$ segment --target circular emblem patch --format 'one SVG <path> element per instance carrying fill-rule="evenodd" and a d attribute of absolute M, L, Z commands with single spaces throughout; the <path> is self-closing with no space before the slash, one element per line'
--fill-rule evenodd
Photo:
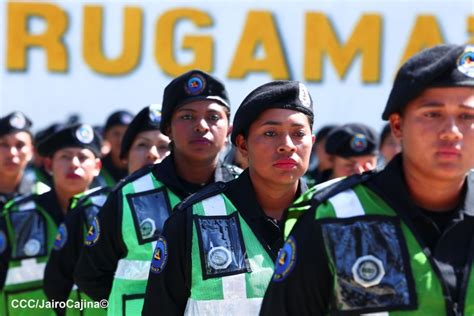
<path fill-rule="evenodd" d="M 26 118 L 20 113 L 15 113 L 13 114 L 12 114 L 9 120 L 10 125 L 14 128 L 18 129 L 22 129 L 25 128 L 26 124 Z"/>
<path fill-rule="evenodd" d="M 2 232 L 0 229 L 0 254 L 2 254 L 5 250 L 7 247 L 7 240 L 6 235 L 3 230 Z"/>
<path fill-rule="evenodd" d="M 312 106 L 311 105 L 311 100 L 308 89 L 307 88 L 303 83 L 299 83 L 299 99 L 303 106 L 308 107 Z"/>
<path fill-rule="evenodd" d="M 99 239 L 100 235 L 100 229 L 99 222 L 97 217 L 95 217 L 91 225 L 88 230 L 87 235 L 84 242 L 85 245 L 90 247 L 94 245 Z"/>
<path fill-rule="evenodd" d="M 25 244 L 23 249 L 26 256 L 35 256 L 40 252 L 41 246 L 41 242 L 36 239 L 29 239 Z"/>
<path fill-rule="evenodd" d="M 367 141 L 366 136 L 360 133 L 357 133 L 352 139 L 350 143 L 350 147 L 355 151 L 357 152 L 361 152 L 365 150 L 367 147 Z"/>
<path fill-rule="evenodd" d="M 155 124 L 159 124 L 161 121 L 161 115 L 162 117 L 161 109 L 160 105 L 156 104 L 153 104 L 149 106 L 149 118 L 151 123 L 157 125 Z"/>
<path fill-rule="evenodd" d="M 134 117 L 129 114 L 123 113 L 119 118 L 119 119 L 121 123 L 121 124 L 126 125 L 130 124 L 133 119 L 133 118 Z"/>
<path fill-rule="evenodd" d="M 273 281 L 278 282 L 282 281 L 290 274 L 294 267 L 296 260 L 296 244 L 294 239 L 291 235 L 287 240 L 284 245 L 280 250 L 275 264 L 275 269 L 273 277 Z"/>
<path fill-rule="evenodd" d="M 379 284 L 385 274 L 385 271 L 383 266 L 383 262 L 379 259 L 371 255 L 367 255 L 361 257 L 357 259 L 352 268 L 353 277 L 355 281 L 361 285 L 366 288 Z"/>
<path fill-rule="evenodd" d="M 58 250 L 62 249 L 65 244 L 67 240 L 67 229 L 65 224 L 63 222 L 59 227 L 55 238 L 54 247 L 53 245 L 54 250 Z"/>
<path fill-rule="evenodd" d="M 165 238 L 162 236 L 160 236 L 157 241 L 157 243 L 153 254 L 153 258 L 151 263 L 150 270 L 153 273 L 157 274 L 162 272 L 167 262 L 168 254 L 167 242 Z"/>
<path fill-rule="evenodd" d="M 94 138 L 93 127 L 87 124 L 83 124 L 76 129 L 75 135 L 78 140 L 82 143 L 84 144 L 88 144 L 92 142 Z"/>
<path fill-rule="evenodd" d="M 231 253 L 227 248 L 222 246 L 218 246 L 211 249 L 208 254 L 208 262 L 210 266 L 216 270 L 221 270 L 225 269 L 229 266 L 232 261 L 232 255 Z"/>
<path fill-rule="evenodd" d="M 203 92 L 206 86 L 206 82 L 204 78 L 201 75 L 197 74 L 193 74 L 188 80 L 185 86 L 185 92 L 189 95 L 197 95 Z"/>
<path fill-rule="evenodd" d="M 465 50 L 458 59 L 457 64 L 457 69 L 462 73 L 471 78 L 474 78 L 474 46 L 467 46 Z"/>
<path fill-rule="evenodd" d="M 140 229 L 142 236 L 143 239 L 149 238 L 153 236 L 156 230 L 155 220 L 154 222 L 154 220 L 150 218 L 147 218 L 143 220 L 140 225 Z"/>

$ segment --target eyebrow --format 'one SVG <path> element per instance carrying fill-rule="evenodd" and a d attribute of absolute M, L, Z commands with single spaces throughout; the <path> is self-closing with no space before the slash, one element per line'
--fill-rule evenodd
<path fill-rule="evenodd" d="M 282 122 L 269 120 L 270 121 L 265 121 L 261 124 L 259 125 L 264 126 L 268 125 L 275 126 L 279 126 L 284 124 Z M 306 125 L 302 123 L 292 123 L 291 126 L 294 127 L 303 127 Z"/>

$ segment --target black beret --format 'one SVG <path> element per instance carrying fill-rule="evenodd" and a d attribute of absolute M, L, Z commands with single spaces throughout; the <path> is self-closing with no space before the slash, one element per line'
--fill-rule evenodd
<path fill-rule="evenodd" d="M 68 147 L 76 147 L 89 149 L 99 158 L 101 154 L 101 149 L 102 139 L 95 131 L 91 125 L 87 124 L 75 124 L 71 125 L 69 124 L 40 142 L 37 147 L 38 153 L 42 156 L 49 157 L 53 156 L 56 151 Z"/>
<path fill-rule="evenodd" d="M 230 109 L 230 104 L 227 92 L 223 83 L 211 75 L 199 70 L 192 70 L 177 77 L 168 84 L 164 90 L 162 110 L 162 115 L 161 132 L 165 135 L 173 113 L 176 109 L 185 104 L 191 102 L 208 99 L 217 101 L 226 107 Z"/>
<path fill-rule="evenodd" d="M 140 111 L 131 122 L 126 130 L 121 143 L 120 158 L 123 159 L 127 158 L 128 153 L 131 147 L 134 140 L 138 134 L 145 131 L 154 130 L 160 130 L 160 127 L 162 119 L 161 106 L 157 104 L 151 104 Z"/>
<path fill-rule="evenodd" d="M 103 133 L 105 134 L 109 129 L 115 126 L 125 126 L 129 125 L 133 118 L 133 114 L 129 112 L 124 110 L 120 110 L 113 113 L 107 118 Z"/>
<path fill-rule="evenodd" d="M 54 123 L 49 126 L 37 132 L 34 137 L 35 144 L 37 144 L 41 142 L 48 137 L 53 134 L 62 129 L 66 125 L 59 123 Z"/>
<path fill-rule="evenodd" d="M 332 124 L 328 125 L 326 125 L 320 128 L 316 133 L 316 142 L 320 142 L 324 140 L 334 128 L 338 127 L 338 125 Z"/>
<path fill-rule="evenodd" d="M 411 58 L 402 66 L 398 72 L 383 114 L 382 119 L 387 120 L 392 113 L 400 113 L 409 102 L 419 96 L 425 89 L 433 87 L 474 87 L 474 46 L 446 45 L 440 45 L 424 50 Z"/>
<path fill-rule="evenodd" d="M 31 120 L 22 113 L 18 111 L 11 113 L 0 119 L 0 137 L 8 134 L 25 131 L 31 134 L 30 127 L 31 129 L 32 124 Z"/>
<path fill-rule="evenodd" d="M 378 142 L 376 132 L 367 125 L 352 123 L 343 125 L 332 130 L 329 134 L 326 141 L 325 149 L 328 154 L 344 157 L 351 157 L 375 154 L 377 154 L 377 144 Z"/>
<path fill-rule="evenodd" d="M 264 84 L 252 91 L 243 101 L 237 111 L 233 123 L 233 128 L 231 136 L 231 140 L 234 145 L 238 134 L 246 134 L 251 124 L 259 117 L 261 113 L 268 109 L 277 108 L 287 109 L 301 112 L 308 116 L 312 125 L 314 115 L 312 107 L 312 99 L 305 85 L 297 81 L 275 81 Z"/>

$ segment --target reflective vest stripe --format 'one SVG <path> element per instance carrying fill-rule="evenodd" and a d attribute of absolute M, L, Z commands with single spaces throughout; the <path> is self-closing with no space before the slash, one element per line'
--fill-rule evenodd
<path fill-rule="evenodd" d="M 184 314 L 185 315 L 258 315 L 259 313 L 262 301 L 262 298 L 241 299 L 227 300 L 194 300 L 189 297 Z"/>
<path fill-rule="evenodd" d="M 107 196 L 106 194 L 103 194 L 99 195 L 90 197 L 91 200 L 93 204 L 99 206 L 103 206 L 107 198 Z"/>
<path fill-rule="evenodd" d="M 224 199 L 220 195 L 216 195 L 206 199 L 202 201 L 202 205 L 206 216 L 212 216 L 227 215 Z"/>
<path fill-rule="evenodd" d="M 333 206 L 337 218 L 345 218 L 357 216 L 361 216 L 365 214 L 364 210 L 359 199 L 353 190 L 349 189 L 336 195 L 332 197 L 328 200 Z"/>
<path fill-rule="evenodd" d="M 46 262 L 37 263 L 36 258 L 27 259 L 21 260 L 21 265 L 17 267 L 10 267 L 8 270 L 5 285 L 13 285 L 42 280 L 44 276 L 45 266 L 46 268 Z"/>
<path fill-rule="evenodd" d="M 146 191 L 153 189 L 154 187 L 153 181 L 150 175 L 148 174 L 132 182 L 134 189 L 135 193 Z"/>
<path fill-rule="evenodd" d="M 124 259 L 119 259 L 117 267 L 115 274 L 115 279 L 136 280 L 148 280 L 149 273 L 151 261 L 136 260 Z"/>
<path fill-rule="evenodd" d="M 21 211 L 30 210 L 35 208 L 36 206 L 35 202 L 33 201 L 29 201 L 25 203 L 20 203 L 19 207 L 17 208 Z"/>

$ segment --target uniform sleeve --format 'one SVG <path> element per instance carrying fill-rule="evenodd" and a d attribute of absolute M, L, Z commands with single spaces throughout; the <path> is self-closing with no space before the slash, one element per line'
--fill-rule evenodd
<path fill-rule="evenodd" d="M 320 227 L 314 219 L 314 212 L 307 212 L 296 224 L 290 236 L 287 240 L 283 249 L 292 249 L 294 256 L 293 264 L 289 264 L 278 267 L 281 254 L 277 260 L 275 273 L 267 289 L 262 305 L 260 315 L 327 315 L 332 291 L 332 275 L 329 269 Z"/>
<path fill-rule="evenodd" d="M 8 239 L 8 235 L 5 215 L 7 214 L 5 210 L 0 216 L 0 235 L 1 233 L 0 247 L 0 290 L 3 289 L 5 282 L 8 269 L 9 262 L 11 254 L 11 249 L 10 244 Z"/>
<path fill-rule="evenodd" d="M 186 218 L 187 210 L 181 210 L 175 212 L 165 223 L 162 235 L 167 244 L 167 260 L 161 272 L 157 273 L 151 270 L 149 276 L 142 315 L 155 315 L 159 314 L 166 315 L 183 315 L 190 292 L 189 286 L 190 264 L 190 253 L 187 253 L 187 243 L 191 237 L 187 232 L 190 231 L 190 224 Z"/>
<path fill-rule="evenodd" d="M 126 255 L 126 248 L 123 241 L 121 231 L 121 222 L 122 212 L 120 200 L 120 192 L 114 191 L 109 196 L 106 202 L 97 215 L 97 228 L 94 233 L 97 234 L 90 245 L 84 246 L 74 272 L 74 280 L 77 286 L 89 296 L 93 299 L 99 301 L 103 299 L 108 299 L 112 286 L 112 284 L 118 261 Z"/>
<path fill-rule="evenodd" d="M 49 300 L 60 301 L 67 301 L 74 284 L 73 275 L 76 264 L 80 254 L 83 243 L 83 221 L 81 216 L 81 210 L 71 210 L 66 216 L 64 222 L 66 229 L 62 234 L 57 236 L 61 238 L 60 240 L 56 239 L 56 243 L 51 253 L 46 266 L 44 278 L 44 291 Z M 65 313 L 62 309 L 58 314 Z"/>

